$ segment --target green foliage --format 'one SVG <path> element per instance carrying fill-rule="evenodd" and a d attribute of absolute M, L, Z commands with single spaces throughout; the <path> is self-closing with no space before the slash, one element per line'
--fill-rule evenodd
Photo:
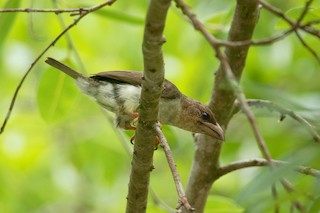
<path fill-rule="evenodd" d="M 6 37 L 10 31 L 11 28 L 17 15 L 17 13 L 12 13 L 6 14 L 2 13 L 1 15 L 0 13 L 0 24 L 1 28 L 0 37 L 0 50 L 2 46 L 6 39 Z M 0 4 L 3 5 L 2 8 L 18 8 L 20 3 L 20 0 L 8 0 L 4 3 L 6 4 Z"/>
<path fill-rule="evenodd" d="M 58 120 L 60 118 L 62 118 L 74 107 L 77 96 L 77 90 L 74 84 L 72 79 L 60 72 L 58 72 L 53 68 L 49 67 L 43 74 L 40 80 L 40 84 L 39 84 L 37 97 L 39 109 L 41 115 L 46 121 L 50 122 Z M 65 63 L 70 64 L 67 59 Z"/>
<path fill-rule="evenodd" d="M 308 12 L 303 19 L 302 24 L 305 24 L 311 21 L 319 20 L 320 16 L 320 8 L 312 8 L 308 10 Z M 299 8 L 294 8 L 289 10 L 285 13 L 287 16 L 293 20 L 297 20 L 300 16 L 304 9 L 304 7 L 297 7 Z M 286 29 L 290 27 L 287 22 L 282 19 L 279 19 L 278 23 L 276 26 L 276 28 L 281 29 Z"/>
<path fill-rule="evenodd" d="M 0 137 L 0 211 L 9 213 L 30 212 L 124 212 L 130 171 L 130 158 L 124 147 L 132 147 L 129 141 L 132 131 L 115 130 L 112 124 L 96 103 L 79 93 L 71 79 L 47 66 L 42 58 L 24 84 L 5 131 Z M 291 199 L 296 198 L 303 201 L 310 212 L 319 212 L 319 180 L 291 171 L 297 165 L 304 165 L 319 169 L 320 156 L 318 144 L 314 144 L 308 131 L 297 122 L 288 117 L 283 122 L 278 122 L 280 115 L 260 108 L 257 112 L 259 127 L 274 158 L 291 162 L 272 171 L 266 168 L 240 170 L 219 179 L 213 187 L 206 206 L 206 212 L 273 212 L 274 202 L 271 195 L 271 186 L 275 181 L 279 194 L 278 204 L 285 210 L 289 210 Z M 141 47 L 145 13 L 148 1 L 118 1 L 112 6 L 88 15 L 69 32 L 74 48 L 63 38 L 56 43 L 45 56 L 64 59 L 65 63 L 88 74 L 108 70 L 122 69 L 143 70 Z M 251 46 L 241 84 L 248 98 L 268 99 L 291 109 L 303 116 L 320 130 L 320 83 L 319 64 L 293 34 L 271 46 Z M 0 116 L 4 118 L 15 88 L 34 58 L 63 30 L 56 14 L 34 14 L 0 13 L 0 44 L 2 56 L 0 60 Z M 214 80 L 214 73 L 219 64 L 211 47 L 173 5 L 169 12 L 165 32 L 166 42 L 163 47 L 166 69 L 166 78 L 175 83 L 184 94 L 205 103 L 209 100 Z M 233 119 L 228 128 L 221 158 L 221 165 L 237 160 L 261 157 L 250 126 L 243 114 L 239 113 Z M 198 1 L 190 0 L 190 4 L 197 15 L 214 35 L 225 40 L 232 16 L 235 1 L 222 1 L 214 0 Z M 165 126 L 163 130 L 171 146 L 183 185 L 186 185 L 193 158 L 194 145 L 191 133 Z M 151 186 L 160 199 L 174 208 L 178 199 L 172 179 L 163 151 L 159 148 L 154 157 L 154 169 L 151 175 Z M 253 39 L 267 38 L 282 32 L 288 27 L 274 15 L 262 10 Z M 293 19 L 298 18 L 305 1 L 290 0 L 286 1 L 269 1 L 284 11 Z M 315 201 L 299 194 L 288 195 L 276 179 L 284 174 L 301 192 L 315 195 Z M 31 7 L 27 1 L 0 1 L 1 7 Z M 79 7 L 88 1 L 58 1 L 60 8 Z M 303 34 L 305 41 L 319 53 L 319 40 Z M 147 212 L 166 212 L 150 198 Z M 320 18 L 318 8 L 313 8 L 303 22 Z M 51 4 L 46 1 L 33 1 L 36 7 L 52 8 Z M 67 14 L 61 14 L 66 26 L 75 19 Z M 319 0 L 315 0 L 313 6 L 319 5 Z M 101 1 L 90 1 L 92 5 Z M 81 59 L 84 69 L 79 61 L 77 54 Z"/>
<path fill-rule="evenodd" d="M 134 25 L 144 25 L 144 19 L 141 17 L 132 15 L 117 11 L 100 10 L 95 13 L 98 15 L 100 15 L 104 17 L 105 18 L 110 18 L 114 19 L 118 21 L 122 21 L 126 23 L 128 23 Z"/>
<path fill-rule="evenodd" d="M 219 196 L 209 196 L 208 199 L 208 205 L 206 205 L 205 213 L 206 212 L 225 213 L 231 212 L 236 213 L 243 213 L 244 211 L 244 209 L 237 204 L 232 200 L 225 197 Z"/>

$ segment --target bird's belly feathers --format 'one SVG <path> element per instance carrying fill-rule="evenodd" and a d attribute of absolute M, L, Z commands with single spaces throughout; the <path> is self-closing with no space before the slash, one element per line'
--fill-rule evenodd
<path fill-rule="evenodd" d="M 114 113 L 118 115 L 123 114 L 132 114 L 137 111 L 139 104 L 140 95 L 141 91 L 141 87 L 127 84 L 118 84 L 107 82 L 94 82 L 97 85 L 93 85 L 93 82 L 90 82 L 87 80 L 78 78 L 76 82 L 77 85 L 82 92 L 96 100 L 101 106 Z"/>

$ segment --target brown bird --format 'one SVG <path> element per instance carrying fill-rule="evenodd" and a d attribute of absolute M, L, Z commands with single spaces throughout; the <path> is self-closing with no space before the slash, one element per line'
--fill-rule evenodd
<path fill-rule="evenodd" d="M 126 129 L 136 129 L 132 125 L 133 120 L 137 120 L 140 97 L 143 73 L 134 71 L 111 71 L 98 73 L 88 77 L 86 77 L 71 68 L 52 58 L 47 58 L 46 63 L 58 69 L 76 80 L 76 84 L 83 93 L 91 97 L 102 107 L 116 114 L 116 125 L 121 128 Z M 224 140 L 224 131 L 216 121 L 213 113 L 208 107 L 182 94 L 174 84 L 166 79 L 163 84 L 163 90 L 160 98 L 158 119 L 160 123 L 174 126 L 195 133 L 202 133 L 220 140 Z"/>

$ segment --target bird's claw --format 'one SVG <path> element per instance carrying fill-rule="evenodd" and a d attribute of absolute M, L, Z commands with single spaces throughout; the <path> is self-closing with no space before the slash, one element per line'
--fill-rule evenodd
<path fill-rule="evenodd" d="M 155 146 L 154 150 L 157 150 L 159 145 L 159 142 L 160 140 L 158 136 L 156 136 L 155 141 Z M 130 138 L 130 142 L 133 146 L 134 145 L 135 135 L 135 134 L 131 136 Z"/>

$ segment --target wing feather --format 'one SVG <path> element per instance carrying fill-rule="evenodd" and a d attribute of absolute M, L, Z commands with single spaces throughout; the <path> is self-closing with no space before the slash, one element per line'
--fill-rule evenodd
<path fill-rule="evenodd" d="M 124 84 L 130 84 L 136 86 L 141 86 L 143 78 L 143 74 L 142 72 L 132 71 L 122 71 L 119 70 L 115 71 L 110 71 L 98 73 L 89 77 L 96 80 L 107 81 L 111 83 Z M 181 92 L 178 89 L 174 84 L 167 80 L 165 80 L 163 86 L 164 84 L 164 88 L 162 93 L 161 98 L 170 99 L 172 99 L 177 98 L 181 96 Z"/>

